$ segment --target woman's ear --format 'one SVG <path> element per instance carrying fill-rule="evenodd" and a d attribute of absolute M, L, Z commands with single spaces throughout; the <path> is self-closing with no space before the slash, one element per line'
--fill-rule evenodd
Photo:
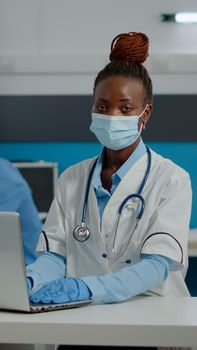
<path fill-rule="evenodd" d="M 143 127 L 144 130 L 145 128 L 145 127 L 149 119 L 152 112 L 153 108 L 152 104 L 147 104 L 147 106 L 142 119 Z"/>

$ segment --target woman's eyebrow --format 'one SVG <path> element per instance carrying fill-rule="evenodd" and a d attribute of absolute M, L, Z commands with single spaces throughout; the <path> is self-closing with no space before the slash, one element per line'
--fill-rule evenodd
<path fill-rule="evenodd" d="M 122 98 L 118 101 L 124 102 L 122 101 L 131 101 L 131 102 L 133 101 L 129 98 Z M 99 101 L 108 102 L 108 100 L 104 98 L 98 98 Z"/>
<path fill-rule="evenodd" d="M 108 102 L 108 100 L 103 98 L 98 98 L 99 101 Z"/>
<path fill-rule="evenodd" d="M 119 100 L 121 101 L 133 101 L 129 98 L 123 98 L 121 99 Z"/>

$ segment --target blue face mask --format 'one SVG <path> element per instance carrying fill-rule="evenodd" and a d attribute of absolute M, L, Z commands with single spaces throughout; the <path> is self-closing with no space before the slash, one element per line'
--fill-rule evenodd
<path fill-rule="evenodd" d="M 139 115 L 131 116 L 113 116 L 105 115 L 94 113 L 92 113 L 92 122 L 90 126 L 90 131 L 93 132 L 101 144 L 106 147 L 113 150 L 119 150 L 127 147 L 133 144 L 141 134 L 142 126 L 140 131 L 138 131 L 138 123 L 139 119 L 145 111 L 147 106 L 146 106 L 142 113 L 138 116 Z"/>

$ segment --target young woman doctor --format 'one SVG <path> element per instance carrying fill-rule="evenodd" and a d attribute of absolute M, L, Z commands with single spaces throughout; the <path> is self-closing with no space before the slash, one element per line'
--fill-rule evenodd
<path fill-rule="evenodd" d="M 118 35 L 112 42 L 110 58 L 110 62 L 96 77 L 94 88 L 94 104 L 92 110 L 92 120 L 90 128 L 104 147 L 98 158 L 86 160 L 67 169 L 60 177 L 55 197 L 52 204 L 44 227 L 48 241 L 47 243 L 48 251 L 41 253 L 35 262 L 27 267 L 27 279 L 30 292 L 30 298 L 33 302 L 50 303 L 90 299 L 100 303 L 113 303 L 123 301 L 141 293 L 164 296 L 168 295 L 185 296 L 189 295 L 184 279 L 187 267 L 187 244 L 191 206 L 191 189 L 189 175 L 177 165 L 157 154 L 144 145 L 141 134 L 149 119 L 152 109 L 152 82 L 143 63 L 147 59 L 149 39 L 142 33 L 131 32 Z M 41 247 L 41 251 L 46 249 Z"/>

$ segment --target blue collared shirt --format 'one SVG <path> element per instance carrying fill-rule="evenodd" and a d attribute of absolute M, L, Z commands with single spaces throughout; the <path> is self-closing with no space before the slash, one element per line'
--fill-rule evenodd
<path fill-rule="evenodd" d="M 103 212 L 111 196 L 123 178 L 131 167 L 136 163 L 138 159 L 146 153 L 146 147 L 141 139 L 137 147 L 131 155 L 126 161 L 112 176 L 112 185 L 110 191 L 110 192 L 104 188 L 103 188 L 101 180 L 101 174 L 103 158 L 103 149 L 101 152 L 97 161 L 97 162 L 93 175 L 93 185 L 97 199 L 98 206 L 101 220 L 102 218 Z"/>

